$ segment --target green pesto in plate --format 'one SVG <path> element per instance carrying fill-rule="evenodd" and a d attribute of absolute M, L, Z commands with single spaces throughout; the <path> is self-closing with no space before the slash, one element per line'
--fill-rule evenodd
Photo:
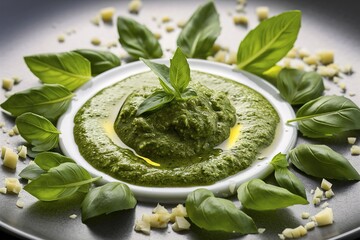
<path fill-rule="evenodd" d="M 192 79 L 189 86 L 197 91 L 198 96 L 180 104 L 173 102 L 158 110 L 135 117 L 134 114 L 139 104 L 159 86 L 157 77 L 151 72 L 142 73 L 132 76 L 104 89 L 88 100 L 75 116 L 74 136 L 80 152 L 85 159 L 95 168 L 120 180 L 137 185 L 148 186 L 185 186 L 208 185 L 232 175 L 248 167 L 257 157 L 261 150 L 271 144 L 274 138 L 279 119 L 278 115 L 270 103 L 261 95 L 255 91 L 237 82 L 217 76 L 201 72 L 191 71 Z"/>

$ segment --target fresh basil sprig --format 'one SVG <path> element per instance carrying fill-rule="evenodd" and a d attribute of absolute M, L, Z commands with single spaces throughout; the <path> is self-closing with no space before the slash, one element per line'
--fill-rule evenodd
<path fill-rule="evenodd" d="M 297 105 L 306 103 L 311 100 L 321 97 L 325 89 L 322 77 L 318 73 L 314 72 L 306 72 L 301 70 L 293 69 L 287 69 L 285 68 L 279 73 L 277 83 L 277 87 L 280 91 L 280 95 L 288 102 L 292 105 Z"/>
<path fill-rule="evenodd" d="M 57 120 L 59 116 L 63 114 L 67 109 L 71 101 L 73 94 L 66 88 L 61 85 L 57 84 L 45 84 L 38 87 L 31 88 L 24 91 L 18 92 L 10 96 L 6 101 L 1 104 L 1 107 L 5 110 L 9 112 L 14 116 L 19 116 L 24 113 L 29 112 L 35 113 L 40 115 L 48 119 L 53 122 Z"/>
<path fill-rule="evenodd" d="M 41 152 L 43 153 L 39 153 L 35 158 L 34 161 L 39 167 L 45 171 L 49 171 L 50 169 L 58 166 L 64 163 L 69 162 L 75 163 L 76 162 L 72 159 L 64 156 L 58 153 L 52 152 Z"/>
<path fill-rule="evenodd" d="M 298 128 L 303 135 L 312 138 L 319 138 L 332 136 L 339 133 L 347 131 L 360 129 L 360 110 L 358 106 L 348 98 L 340 96 L 324 96 L 313 100 L 303 105 L 296 113 L 296 118 L 286 122 L 298 122 Z"/>
<path fill-rule="evenodd" d="M 87 191 L 90 187 L 91 183 L 96 181 L 102 177 L 92 178 L 91 176 L 85 169 L 74 163 L 68 162 L 60 165 L 56 167 L 52 168 L 46 173 L 42 174 L 37 178 L 32 181 L 24 187 L 24 191 L 25 190 L 35 197 L 42 201 L 53 201 L 65 198 L 70 196 L 76 193 L 80 188 L 84 190 L 83 186 L 87 186 Z"/>
<path fill-rule="evenodd" d="M 220 231 L 232 233 L 239 233 L 243 234 L 256 233 L 258 232 L 257 228 L 252 218 L 247 215 L 235 206 L 234 203 L 226 199 L 220 198 L 216 198 L 212 192 L 206 189 L 198 189 L 188 194 L 186 201 L 186 207 L 187 213 L 192 222 L 199 227 L 206 230 L 211 231 Z"/>
<path fill-rule="evenodd" d="M 25 56 L 24 59 L 27 65 L 33 74 L 37 76 L 43 83 L 56 84 L 60 84 L 62 85 L 71 91 L 75 90 L 86 82 L 91 79 L 91 69 L 90 62 L 85 58 L 79 54 L 74 52 L 66 52 L 62 53 L 52 53 L 35 55 L 29 56 Z"/>
<path fill-rule="evenodd" d="M 299 169 L 305 173 L 312 176 L 320 178 L 334 179 L 341 180 L 360 180 L 360 176 L 358 172 L 352 166 L 347 159 L 340 154 L 334 151 L 330 148 L 324 145 L 301 144 L 289 152 L 289 157 L 291 162 Z"/>
<path fill-rule="evenodd" d="M 119 58 L 114 54 L 108 51 L 104 51 L 89 49 L 79 49 L 74 51 L 72 51 L 79 54 L 85 58 L 90 62 L 91 66 L 91 72 L 92 76 L 95 76 L 113 68 L 121 65 L 121 62 Z"/>
<path fill-rule="evenodd" d="M 266 184 L 266 183 L 259 179 L 254 179 L 240 185 L 237 191 L 239 200 L 245 208 L 250 209 L 261 211 L 272 210 L 283 208 L 293 205 L 298 204 L 308 204 L 308 201 L 302 197 L 292 193 L 284 188 L 275 186 L 270 184 Z"/>
<path fill-rule="evenodd" d="M 275 171 L 274 175 L 277 182 L 280 186 L 286 189 L 292 193 L 300 196 L 304 198 L 305 199 L 307 198 L 305 188 L 302 182 L 288 169 L 288 165 L 289 165 L 286 158 L 286 155 L 284 154 L 279 153 L 274 157 L 270 163 L 273 167 L 274 167 Z"/>
<path fill-rule="evenodd" d="M 54 125 L 47 119 L 39 115 L 32 113 L 25 113 L 17 117 L 15 122 L 19 132 L 22 137 L 29 143 L 33 146 L 31 150 L 38 152 L 47 151 L 52 149 L 58 146 L 59 136 L 60 133 Z"/>
<path fill-rule="evenodd" d="M 158 109 L 162 107 L 166 104 L 174 100 L 185 100 L 197 95 L 195 91 L 187 87 L 190 81 L 190 68 L 185 56 L 182 52 L 178 47 L 173 57 L 170 61 L 170 68 L 163 64 L 159 64 L 142 58 L 141 59 L 158 77 L 163 90 L 159 90 L 155 92 L 144 100 L 139 106 L 137 112 L 137 116 L 138 116 L 146 112 L 152 111 Z"/>
<path fill-rule="evenodd" d="M 209 2 L 203 5 L 198 8 L 187 22 L 179 35 L 177 40 L 177 44 L 188 58 L 198 58 L 205 59 L 210 53 L 213 45 L 217 38 L 220 34 L 221 28 L 220 26 L 219 15 L 216 10 L 215 5 L 213 1 L 209 1 Z"/>
<path fill-rule="evenodd" d="M 129 55 L 137 59 L 141 57 L 147 59 L 158 58 L 162 57 L 163 53 L 160 45 L 158 41 L 154 35 L 146 26 L 141 24 L 130 18 L 124 17 L 118 17 L 117 22 L 117 27 L 119 35 L 119 41 L 124 49 L 129 53 Z"/>
<path fill-rule="evenodd" d="M 240 44 L 237 54 L 237 68 L 259 75 L 269 69 L 284 57 L 293 46 L 296 40 L 301 24 L 301 11 L 288 11 L 261 22 L 254 30 L 250 31 Z"/>
<path fill-rule="evenodd" d="M 108 183 L 100 187 L 95 188 L 89 191 L 81 205 L 82 215 L 82 220 L 83 222 L 91 218 L 104 214 L 108 214 L 117 211 L 134 208 L 136 206 L 137 202 L 133 194 L 128 186 L 124 184 L 117 182 L 111 182 L 113 183 Z"/>

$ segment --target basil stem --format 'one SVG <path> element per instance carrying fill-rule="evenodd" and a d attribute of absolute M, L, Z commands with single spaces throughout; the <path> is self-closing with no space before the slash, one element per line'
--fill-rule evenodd
<path fill-rule="evenodd" d="M 358 172 L 352 166 L 347 159 L 340 154 L 334 151 L 330 148 L 324 145 L 301 144 L 289 152 L 289 157 L 292 163 L 299 169 L 307 174 L 315 177 L 322 178 L 342 180 L 360 180 L 360 176 Z"/>

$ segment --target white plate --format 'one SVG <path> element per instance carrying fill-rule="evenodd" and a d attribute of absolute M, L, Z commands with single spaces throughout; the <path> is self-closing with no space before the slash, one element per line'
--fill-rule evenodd
<path fill-rule="evenodd" d="M 238 187 L 242 183 L 254 178 L 263 178 L 272 172 L 272 168 L 269 164 L 273 156 L 280 152 L 285 153 L 294 146 L 297 138 L 297 131 L 295 127 L 291 125 L 287 125 L 286 121 L 295 117 L 295 114 L 291 106 L 281 98 L 277 89 L 264 80 L 254 75 L 244 72 L 233 71 L 233 67 L 223 64 L 211 62 L 203 60 L 189 59 L 190 69 L 224 77 L 241 83 L 253 89 L 263 95 L 274 107 L 280 116 L 280 121 L 274 141 L 270 146 L 262 151 L 261 155 L 267 157 L 262 160 L 257 160 L 248 168 L 234 175 L 208 186 L 184 187 L 147 187 L 128 184 L 138 200 L 152 202 L 177 202 L 184 201 L 189 193 L 200 187 L 206 188 L 210 190 L 217 196 L 227 196 L 231 194 L 229 187 L 230 185 Z M 64 154 L 74 159 L 80 165 L 90 172 L 94 176 L 101 176 L 103 182 L 113 182 L 118 180 L 92 167 L 81 155 L 75 142 L 73 133 L 74 121 L 74 116 L 85 103 L 89 99 L 101 90 L 133 75 L 147 71 L 150 69 L 143 63 L 139 61 L 115 68 L 100 75 L 94 78 L 76 91 L 76 100 L 72 101 L 66 113 L 59 119 L 57 127 L 61 131 L 60 140 L 60 147 Z M 168 64 L 169 60 L 159 59 L 158 63 Z"/>

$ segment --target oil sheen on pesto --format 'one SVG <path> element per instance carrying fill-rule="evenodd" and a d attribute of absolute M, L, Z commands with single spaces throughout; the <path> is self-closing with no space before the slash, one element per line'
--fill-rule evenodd
<path fill-rule="evenodd" d="M 114 126 L 119 126 L 121 114 L 131 114 L 145 97 L 158 87 L 158 80 L 152 72 L 147 72 L 132 76 L 101 91 L 93 97 L 80 109 L 75 118 L 74 136 L 80 152 L 87 161 L 96 168 L 118 179 L 129 183 L 146 186 L 179 186 L 208 185 L 234 174 L 248 167 L 256 158 L 260 151 L 271 143 L 274 137 L 279 117 L 270 103 L 263 97 L 255 91 L 241 84 L 221 77 L 200 72 L 191 71 L 192 80 L 190 86 L 198 91 L 198 97 L 193 99 L 188 103 L 174 104 L 166 109 L 160 109 L 158 115 L 148 114 L 137 118 L 134 128 L 141 127 L 141 133 L 151 136 L 138 136 L 133 132 L 130 140 L 122 139 L 130 145 L 152 143 L 142 152 L 136 152 L 120 140 L 115 131 Z M 173 137 L 173 133 L 162 136 L 160 128 L 169 123 L 171 119 L 177 121 L 175 125 L 183 135 L 172 145 L 168 143 Z M 234 124 L 240 128 L 240 133 L 238 138 L 231 148 L 221 148 L 216 146 L 229 136 L 229 130 Z M 150 164 L 138 155 L 145 157 L 161 165 L 157 166 Z M 153 127 L 159 122 L 159 129 L 146 129 L 151 121 Z M 180 107 L 189 107 L 188 111 L 181 111 Z M 131 119 L 131 117 L 123 115 L 121 119 Z M 189 129 L 180 129 L 187 124 Z M 179 139 L 186 139 L 181 145 Z M 151 145 L 155 146 L 156 151 L 151 149 Z M 153 119 L 145 119 L 152 115 Z M 202 111 L 209 112 L 208 116 Z M 128 125 L 127 130 L 132 131 Z M 162 115 L 160 110 L 165 110 Z M 121 108 L 126 99 L 125 105 Z"/>

